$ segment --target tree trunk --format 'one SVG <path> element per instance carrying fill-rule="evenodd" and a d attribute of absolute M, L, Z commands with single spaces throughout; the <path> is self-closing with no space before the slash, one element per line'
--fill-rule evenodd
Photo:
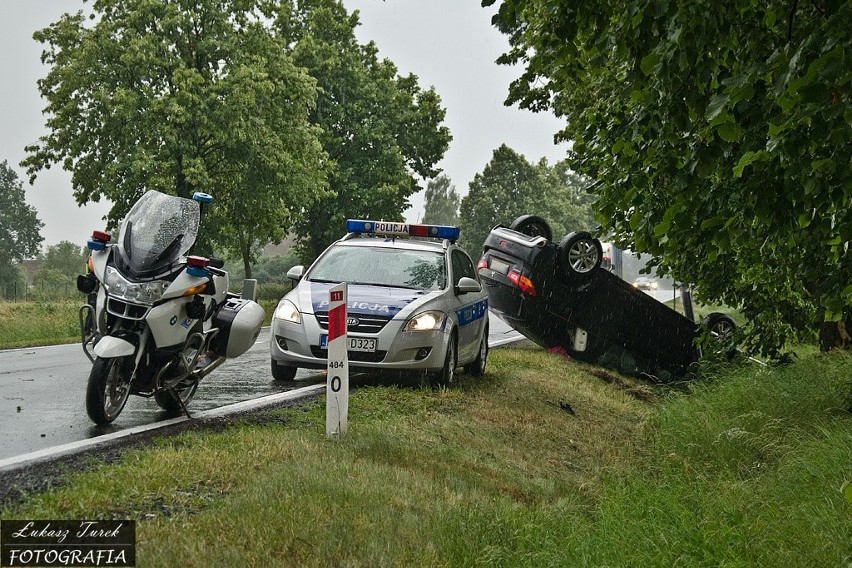
<path fill-rule="evenodd" d="M 241 231 L 239 233 L 239 247 L 244 265 L 245 279 L 252 279 L 252 273 L 250 261 L 250 252 L 248 244 L 246 239 Z"/>
<path fill-rule="evenodd" d="M 852 319 L 848 319 L 837 321 L 829 321 L 823 322 L 820 331 L 819 338 L 820 350 L 824 352 L 835 348 L 852 349 Z"/>

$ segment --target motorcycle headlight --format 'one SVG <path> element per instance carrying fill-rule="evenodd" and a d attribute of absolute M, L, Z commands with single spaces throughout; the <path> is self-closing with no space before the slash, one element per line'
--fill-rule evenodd
<path fill-rule="evenodd" d="M 137 283 L 128 281 L 113 267 L 107 267 L 105 273 L 104 284 L 110 294 L 120 297 L 129 301 L 145 304 L 152 304 L 162 298 L 163 294 L 170 284 L 170 281 L 158 280 Z"/>
<path fill-rule="evenodd" d="M 289 300 L 284 299 L 280 302 L 275 311 L 273 317 L 285 321 L 298 324 L 301 323 L 301 317 L 299 312 L 295 305 Z"/>
<path fill-rule="evenodd" d="M 429 311 L 418 314 L 407 321 L 404 327 L 404 331 L 421 331 L 438 330 L 443 328 L 444 322 L 446 317 L 444 313 L 439 311 Z"/>

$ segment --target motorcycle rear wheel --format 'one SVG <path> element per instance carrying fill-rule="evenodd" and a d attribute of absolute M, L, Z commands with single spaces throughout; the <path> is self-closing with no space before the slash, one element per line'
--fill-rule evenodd
<path fill-rule="evenodd" d="M 174 388 L 175 393 L 179 396 L 184 406 L 188 405 L 195 393 L 198 387 L 199 381 L 191 378 L 187 378 Z M 175 411 L 183 409 L 181 403 L 173 396 L 171 392 L 167 390 L 163 390 L 155 393 L 154 398 L 159 407 L 167 411 Z"/>
<path fill-rule="evenodd" d="M 124 408 L 130 393 L 130 385 L 132 374 L 133 356 L 117 358 L 96 358 L 89 376 L 86 393 L 86 408 L 88 416 L 95 424 L 102 425 L 108 424 L 115 420 Z"/>

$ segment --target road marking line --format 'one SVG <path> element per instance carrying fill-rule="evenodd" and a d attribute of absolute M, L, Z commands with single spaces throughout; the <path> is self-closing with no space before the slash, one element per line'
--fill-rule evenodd
<path fill-rule="evenodd" d="M 191 419 L 185 416 L 171 419 L 142 426 L 130 428 L 116 432 L 95 437 L 0 460 L 0 472 L 6 472 L 84 450 L 97 448 L 134 435 L 189 421 Z M 295 400 L 315 393 L 325 389 L 325 383 L 307 386 L 282 393 L 278 393 L 217 408 L 192 413 L 194 419 L 214 418 L 233 413 L 252 410 L 289 400 Z"/>

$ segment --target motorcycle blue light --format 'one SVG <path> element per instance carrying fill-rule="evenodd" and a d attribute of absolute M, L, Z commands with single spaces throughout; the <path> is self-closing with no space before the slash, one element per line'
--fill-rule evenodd
<path fill-rule="evenodd" d="M 87 241 L 87 249 L 94 251 L 100 251 L 105 249 L 106 245 L 111 239 L 111 234 L 101 231 L 93 231 L 91 239 Z"/>
<path fill-rule="evenodd" d="M 106 247 L 106 243 L 92 239 L 87 241 L 87 248 L 92 251 L 103 251 Z"/>
<path fill-rule="evenodd" d="M 196 277 L 208 277 L 208 272 L 205 267 L 210 263 L 208 258 L 196 256 L 189 256 L 187 259 L 187 273 Z"/>

